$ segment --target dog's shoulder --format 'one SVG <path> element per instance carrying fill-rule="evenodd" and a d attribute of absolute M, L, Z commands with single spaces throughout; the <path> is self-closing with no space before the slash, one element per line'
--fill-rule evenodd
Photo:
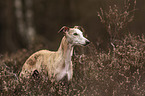
<path fill-rule="evenodd" d="M 38 51 L 34 53 L 27 59 L 26 63 L 30 65 L 34 65 L 37 61 L 37 60 L 41 58 L 41 60 L 43 56 L 44 58 L 45 54 L 47 54 L 51 52 L 48 50 L 41 50 L 39 51 Z"/>

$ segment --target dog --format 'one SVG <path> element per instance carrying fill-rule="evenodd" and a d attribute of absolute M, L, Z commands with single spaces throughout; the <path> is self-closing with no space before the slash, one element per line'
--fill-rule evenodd
<path fill-rule="evenodd" d="M 33 54 L 27 59 L 22 68 L 22 71 L 20 72 L 20 76 L 26 78 L 33 74 L 31 73 L 41 72 L 43 70 L 47 75 L 48 73 L 49 78 L 50 78 L 54 77 L 56 81 L 60 81 L 62 79 L 66 76 L 67 76 L 67 80 L 70 81 L 72 79 L 73 75 L 73 67 L 72 63 L 71 58 L 73 54 L 73 49 L 75 45 L 79 45 L 84 46 L 88 45 L 91 42 L 88 39 L 83 36 L 83 28 L 79 26 L 75 26 L 72 28 L 68 28 L 70 27 L 63 26 L 59 31 L 59 33 L 62 32 L 64 33 L 64 35 L 61 42 L 59 49 L 57 51 L 41 50 Z M 37 72 L 34 72 L 35 71 Z"/>

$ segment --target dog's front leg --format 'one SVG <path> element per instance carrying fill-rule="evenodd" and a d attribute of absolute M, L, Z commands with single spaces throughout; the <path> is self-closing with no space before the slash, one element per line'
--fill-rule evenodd
<path fill-rule="evenodd" d="M 70 81 L 72 79 L 73 75 L 73 73 L 72 62 L 71 62 L 69 67 L 67 71 L 68 81 Z"/>

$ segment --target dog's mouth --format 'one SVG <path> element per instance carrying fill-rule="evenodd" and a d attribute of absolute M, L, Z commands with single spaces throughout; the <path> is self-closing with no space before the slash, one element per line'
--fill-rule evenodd
<path fill-rule="evenodd" d="M 83 44 L 83 46 L 87 46 L 89 44 Z"/>
<path fill-rule="evenodd" d="M 83 43 L 78 42 L 73 45 L 83 46 L 86 46 L 90 44 L 90 41 L 85 41 L 87 42 Z"/>

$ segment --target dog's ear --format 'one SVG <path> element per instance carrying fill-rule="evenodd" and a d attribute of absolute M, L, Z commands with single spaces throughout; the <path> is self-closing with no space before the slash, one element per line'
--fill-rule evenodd
<path fill-rule="evenodd" d="M 66 33 L 65 32 L 69 31 L 69 27 L 63 26 L 58 32 L 58 33 L 62 32 Z"/>
<path fill-rule="evenodd" d="M 84 28 L 83 28 L 80 26 L 74 26 L 74 28 L 81 30 L 83 32 L 85 32 Z"/>

